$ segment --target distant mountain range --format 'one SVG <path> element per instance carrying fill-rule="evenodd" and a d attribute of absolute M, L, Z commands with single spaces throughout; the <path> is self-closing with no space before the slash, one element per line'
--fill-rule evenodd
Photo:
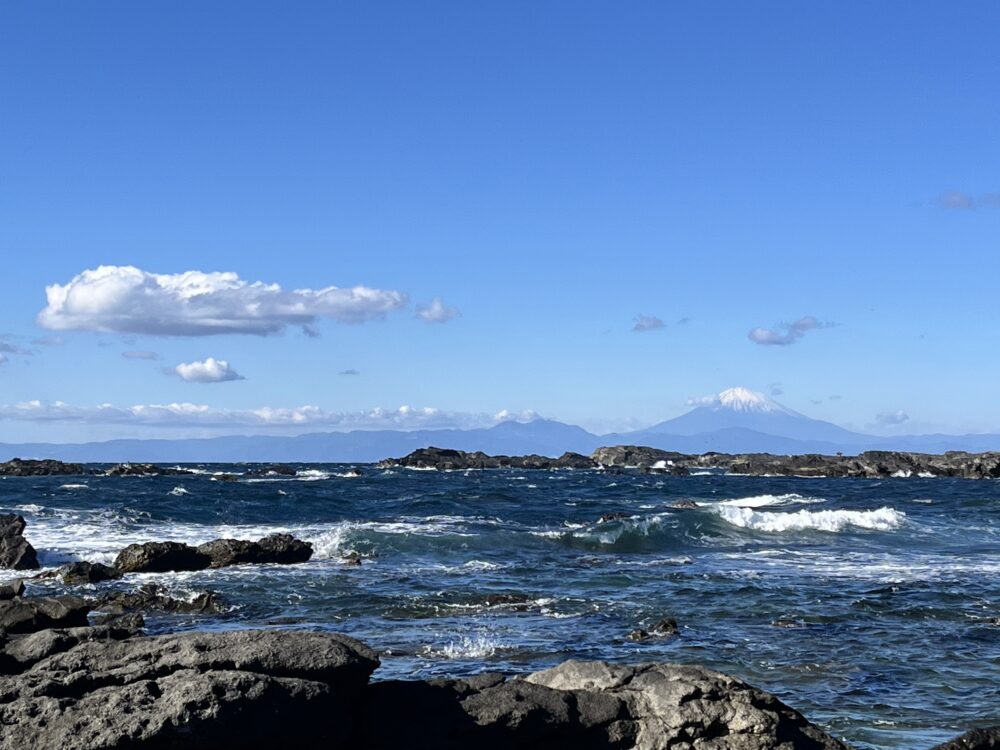
<path fill-rule="evenodd" d="M 490 428 L 465 430 L 449 429 L 404 431 L 388 430 L 313 433 L 295 436 L 229 436 L 201 439 L 128 439 L 76 444 L 0 444 L 0 458 L 50 458 L 78 462 L 370 462 L 404 455 L 420 447 L 434 446 L 509 455 L 535 453 L 555 457 L 567 451 L 589 454 L 600 445 L 633 444 L 689 453 L 720 452 L 733 453 L 766 452 L 782 454 L 823 453 L 855 454 L 868 450 L 896 450 L 937 453 L 953 450 L 976 452 L 1000 449 L 1000 435 L 991 434 L 878 437 L 850 431 L 829 422 L 808 418 L 763 395 L 743 388 L 732 388 L 678 417 L 639 431 L 598 436 L 573 425 L 542 419 L 526 422 L 507 421 Z"/>

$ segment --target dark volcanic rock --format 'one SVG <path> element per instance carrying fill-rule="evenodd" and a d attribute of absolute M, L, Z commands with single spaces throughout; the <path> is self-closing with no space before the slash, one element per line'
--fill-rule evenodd
<path fill-rule="evenodd" d="M 22 570 L 35 569 L 39 568 L 36 551 L 23 535 L 26 525 L 24 517 L 13 514 L 0 515 L 0 568 Z"/>
<path fill-rule="evenodd" d="M 121 572 L 154 572 L 195 571 L 208 568 L 212 561 L 209 556 L 186 544 L 175 542 L 149 542 L 142 544 L 132 544 L 123 549 L 116 558 L 113 566 Z"/>
<path fill-rule="evenodd" d="M 64 595 L 54 597 L 18 598 L 0 601 L 0 629 L 12 634 L 29 633 L 48 628 L 58 628 L 86 626 L 90 607 L 83 599 L 75 596 Z"/>
<path fill-rule="evenodd" d="M 632 517 L 632 514 L 624 512 L 610 512 L 604 514 L 598 519 L 598 523 L 607 523 L 622 520 L 626 520 Z"/>
<path fill-rule="evenodd" d="M 299 540 L 288 534 L 274 534 L 255 541 L 224 539 L 217 539 L 198 546 L 197 551 L 210 559 L 210 567 L 217 568 L 240 564 L 294 564 L 308 561 L 313 553 L 313 544 Z"/>
<path fill-rule="evenodd" d="M 62 579 L 63 583 L 68 585 L 94 583 L 122 578 L 122 572 L 116 568 L 99 563 L 81 562 L 75 562 L 63 566 L 58 569 L 57 574 Z"/>
<path fill-rule="evenodd" d="M 135 628 L 100 626 L 98 627 L 77 627 L 61 629 L 45 629 L 28 635 L 12 638 L 4 647 L 0 657 L 6 666 L 0 673 L 11 674 L 20 672 L 47 657 L 66 651 L 82 642 L 93 640 L 101 641 L 112 640 L 119 640 L 129 637 L 135 633 Z"/>
<path fill-rule="evenodd" d="M 258 478 L 272 476 L 294 476 L 298 473 L 296 467 L 284 464 L 271 464 L 250 469 L 244 473 L 244 477 L 251 478 Z"/>
<path fill-rule="evenodd" d="M 948 742 L 936 746 L 933 750 L 995 750 L 1000 749 L 1000 725 L 989 728 L 972 730 Z"/>
<path fill-rule="evenodd" d="M 42 460 L 24 460 L 16 458 L 0 464 L 0 476 L 21 476 L 78 475 L 89 473 L 82 465 L 46 459 Z"/>
<path fill-rule="evenodd" d="M 94 748 L 189 748 L 193 750 L 251 748 L 348 747 L 354 705 L 360 700 L 369 676 L 379 662 L 374 652 L 352 639 L 331 634 L 271 631 L 199 633 L 100 642 L 88 641 L 41 660 L 16 677 L 0 677 L 0 746 L 41 750 L 90 750 Z"/>
<path fill-rule="evenodd" d="M 0 600 L 8 600 L 20 597 L 24 594 L 24 582 L 20 579 L 15 579 L 4 584 L 0 584 Z"/>
<path fill-rule="evenodd" d="M 173 467 L 162 467 L 154 464 L 144 463 L 122 463 L 111 467 L 104 473 L 108 476 L 163 476 L 188 475 L 193 473 L 189 470 Z"/>
<path fill-rule="evenodd" d="M 630 468 L 660 471 L 664 473 L 672 473 L 680 475 L 684 475 L 689 472 L 683 464 L 691 460 L 692 456 L 680 453 L 639 446 L 614 446 L 599 448 L 591 455 L 591 459 L 598 465 L 605 468 Z"/>
<path fill-rule="evenodd" d="M 133 591 L 116 591 L 105 594 L 93 602 L 94 608 L 108 614 L 122 614 L 152 610 L 182 614 L 217 614 L 226 610 L 218 594 L 208 591 L 199 593 L 189 599 L 179 599 L 170 595 L 164 588 L 156 584 L 146 584 Z"/>
<path fill-rule="evenodd" d="M 356 746 L 377 749 L 413 747 L 413 726 L 421 726 L 421 746 L 449 750 L 472 747 L 487 750 L 513 747 L 552 750 L 609 748 L 727 750 L 847 750 L 846 746 L 827 735 L 777 699 L 738 680 L 702 668 L 665 664 L 630 666 L 571 661 L 554 668 L 519 679 L 508 680 L 491 674 L 465 680 L 434 680 L 427 682 L 384 681 L 369 686 L 360 731 L 356 736 Z"/>
<path fill-rule="evenodd" d="M 517 469 L 590 469 L 596 467 L 592 460 L 580 454 L 568 452 L 557 458 L 552 458 L 533 454 L 521 456 L 489 455 L 478 451 L 474 452 L 429 447 L 416 450 L 402 458 L 383 460 L 377 464 L 377 468 L 393 468 L 398 467 L 422 469 L 455 470 L 512 468 Z"/>

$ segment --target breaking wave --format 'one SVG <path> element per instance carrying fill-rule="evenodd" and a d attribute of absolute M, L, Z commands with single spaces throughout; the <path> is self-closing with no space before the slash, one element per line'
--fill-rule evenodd
<path fill-rule="evenodd" d="M 777 532 L 811 530 L 831 532 L 840 532 L 852 527 L 859 529 L 883 531 L 890 531 L 899 527 L 905 520 L 905 513 L 887 506 L 867 511 L 841 510 L 825 510 L 817 511 L 801 510 L 794 512 L 768 512 L 756 511 L 751 508 L 723 505 L 718 507 L 718 514 L 727 522 L 738 527 L 767 532 Z"/>

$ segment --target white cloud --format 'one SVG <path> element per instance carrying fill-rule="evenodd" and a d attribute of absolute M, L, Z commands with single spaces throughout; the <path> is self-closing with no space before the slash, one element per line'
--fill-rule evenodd
<path fill-rule="evenodd" d="M 458 309 L 453 307 L 446 307 L 440 297 L 435 297 L 429 305 L 417 305 L 416 310 L 416 316 L 428 323 L 444 323 L 456 317 L 459 313 Z"/>
<path fill-rule="evenodd" d="M 879 424 L 886 425 L 898 425 L 908 421 L 911 417 L 902 410 L 898 410 L 893 412 L 883 412 L 876 415 L 876 420 Z"/>
<path fill-rule="evenodd" d="M 186 382 L 205 383 L 224 382 L 245 379 L 234 370 L 226 360 L 220 360 L 210 357 L 202 361 L 178 364 L 173 370 Z"/>
<path fill-rule="evenodd" d="M 632 330 L 635 332 L 646 332 L 658 330 L 665 328 L 665 323 L 657 317 L 648 315 L 639 315 L 634 318 L 634 324 Z"/>
<path fill-rule="evenodd" d="M 508 421 L 530 421 L 538 416 L 532 411 L 504 411 L 494 414 L 449 412 L 430 407 L 419 408 L 404 406 L 393 409 L 377 408 L 365 411 L 336 412 L 309 405 L 294 407 L 266 407 L 242 410 L 217 409 L 206 405 L 189 403 L 151 404 L 122 407 L 106 404 L 91 407 L 71 405 L 60 401 L 48 403 L 35 400 L 11 405 L 0 405 L 0 419 L 48 423 L 120 424 L 155 427 L 201 427 L 227 429 L 250 428 L 257 430 L 289 430 L 309 428 L 323 428 L 338 431 L 357 429 L 416 429 L 449 428 L 467 429 L 489 427 Z"/>
<path fill-rule="evenodd" d="M 793 344 L 810 331 L 830 327 L 831 323 L 825 323 L 812 316 L 805 316 L 792 323 L 781 324 L 772 329 L 760 327 L 754 328 L 748 333 L 748 338 L 756 344 L 768 346 L 785 346 Z"/>
<path fill-rule="evenodd" d="M 387 313 L 405 306 L 407 296 L 401 292 L 363 287 L 283 290 L 279 285 L 244 281 L 234 273 L 189 271 L 177 274 L 152 274 L 131 266 L 102 266 L 80 273 L 65 285 L 56 284 L 46 287 L 47 305 L 38 315 L 39 325 L 54 330 L 83 330 L 139 334 L 190 336 L 222 334 L 276 334 L 292 324 L 308 328 L 320 318 L 329 318 L 342 323 L 359 323 L 384 317 Z"/>

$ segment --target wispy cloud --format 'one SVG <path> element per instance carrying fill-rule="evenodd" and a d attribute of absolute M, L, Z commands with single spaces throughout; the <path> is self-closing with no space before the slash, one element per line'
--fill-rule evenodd
<path fill-rule="evenodd" d="M 46 286 L 47 305 L 38 315 L 39 324 L 51 330 L 80 330 L 176 336 L 199 336 L 221 334 L 246 334 L 267 335 L 282 332 L 288 325 L 309 326 L 321 318 L 329 318 L 341 323 L 360 323 L 384 317 L 387 313 L 405 306 L 407 296 L 401 292 L 363 287 L 283 290 L 279 285 L 244 281 L 234 273 L 190 271 L 176 274 L 154 274 L 129 266 L 103 266 L 80 273 L 66 284 Z"/>
<path fill-rule="evenodd" d="M 784 395 L 784 390 L 782 382 L 773 382 L 769 384 L 769 394 L 773 397 Z"/>
<path fill-rule="evenodd" d="M 120 355 L 124 358 L 134 360 L 157 360 L 161 357 L 156 352 L 144 350 L 132 350 L 130 351 L 123 351 Z"/>
<path fill-rule="evenodd" d="M 33 339 L 31 343 L 35 345 L 53 347 L 61 346 L 65 344 L 65 339 L 60 336 L 46 336 Z"/>
<path fill-rule="evenodd" d="M 748 338 L 753 342 L 759 345 L 770 346 L 787 346 L 795 343 L 810 331 L 830 327 L 831 324 L 823 322 L 812 316 L 805 316 L 791 323 L 784 323 L 772 328 L 757 327 L 752 329 L 748 334 Z"/>
<path fill-rule="evenodd" d="M 449 307 L 445 305 L 440 297 L 436 297 L 427 305 L 417 305 L 416 310 L 416 317 L 417 317 L 428 323 L 444 323 L 451 320 L 459 315 L 459 310 L 454 307 Z"/>
<path fill-rule="evenodd" d="M 7 356 L 5 354 L 1 353 L 0 354 L 0 366 L 6 365 L 8 361 L 9 361 Z"/>
<path fill-rule="evenodd" d="M 70 405 L 64 402 L 45 403 L 38 400 L 9 405 L 0 405 L 0 419 L 48 423 L 112 424 L 157 427 L 203 427 L 225 429 L 246 428 L 284 430 L 323 428 L 332 430 L 375 429 L 488 428 L 507 421 L 527 422 L 539 417 L 535 412 L 504 410 L 494 414 L 451 412 L 429 407 L 418 408 L 407 406 L 390 409 L 377 408 L 365 411 L 337 412 L 310 405 L 289 408 L 267 407 L 245 410 L 218 409 L 207 405 L 190 403 L 147 404 L 122 407 L 106 404 L 91 407 Z"/>
<path fill-rule="evenodd" d="M 361 374 L 357 369 L 347 369 L 339 372 L 339 375 L 346 376 L 356 376 Z"/>
<path fill-rule="evenodd" d="M 246 379 L 231 367 L 228 361 L 210 357 L 202 361 L 178 364 L 174 369 L 177 375 L 187 382 L 200 383 L 213 383 L 240 380 Z"/>
<path fill-rule="evenodd" d="M 650 315 L 641 314 L 634 318 L 634 324 L 632 328 L 633 332 L 649 332 L 664 329 L 666 324 L 658 317 Z"/>
<path fill-rule="evenodd" d="M 936 200 L 937 205 L 945 209 L 961 211 L 970 211 L 981 207 L 1000 208 L 1000 193 L 990 192 L 977 196 L 961 191 L 949 191 L 940 195 Z"/>
<path fill-rule="evenodd" d="M 876 415 L 876 420 L 879 424 L 886 425 L 897 425 L 905 423 L 910 419 L 909 415 L 902 410 L 896 410 L 898 411 L 882 412 Z"/>

